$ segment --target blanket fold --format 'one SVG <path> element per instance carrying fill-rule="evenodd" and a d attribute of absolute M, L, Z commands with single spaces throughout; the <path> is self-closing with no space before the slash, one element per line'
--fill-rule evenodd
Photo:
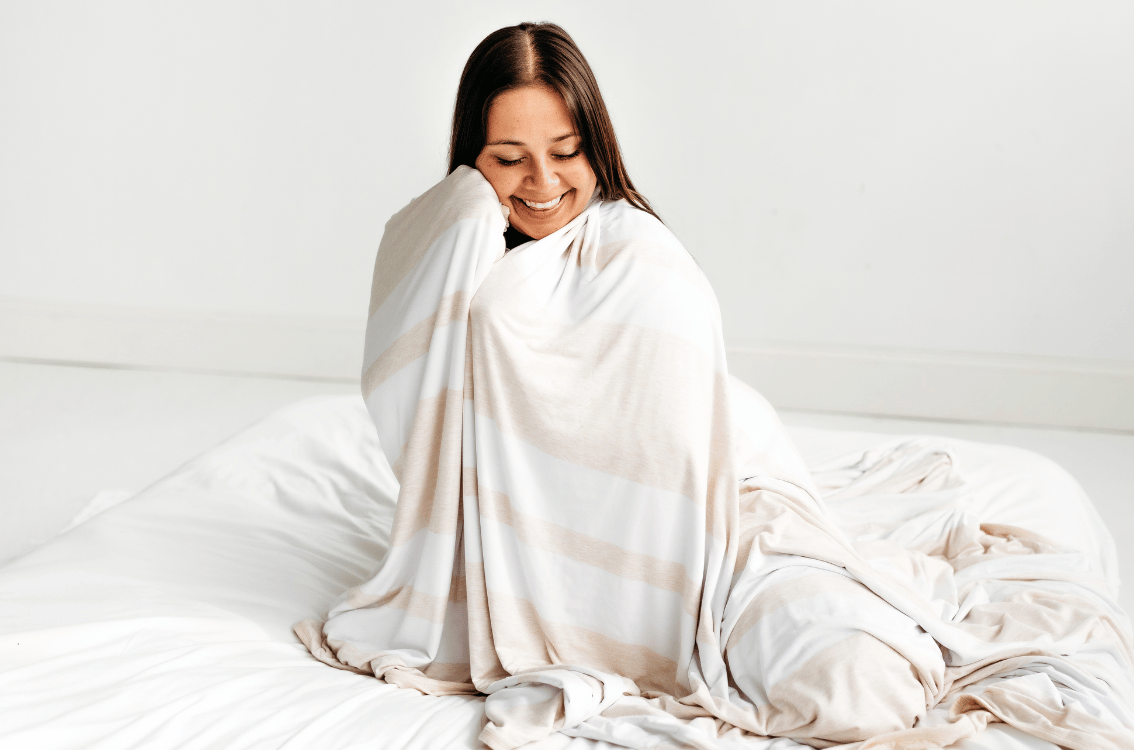
<path fill-rule="evenodd" d="M 387 458 L 401 484 L 389 550 L 372 578 L 345 593 L 323 623 L 301 623 L 295 631 L 319 660 L 430 694 L 487 694 L 482 741 L 495 750 L 514 748 L 557 732 L 635 747 L 761 747 L 771 735 L 818 747 L 860 742 L 862 747 L 927 747 L 973 735 L 990 721 L 1003 721 L 1071 748 L 1133 747 L 1129 626 L 1104 583 L 1070 575 L 1064 564 L 1074 553 L 1018 528 L 982 525 L 953 502 L 966 491 L 947 452 L 929 441 L 906 443 L 831 468 L 814 480 L 766 400 L 728 376 L 719 311 L 710 285 L 682 246 L 657 219 L 622 202 L 596 199 L 561 231 L 505 253 L 501 207 L 481 173 L 463 166 L 389 220 L 377 258 L 364 357 L 363 394 Z M 848 510 L 872 494 L 919 498 L 908 515 L 893 523 Z"/>

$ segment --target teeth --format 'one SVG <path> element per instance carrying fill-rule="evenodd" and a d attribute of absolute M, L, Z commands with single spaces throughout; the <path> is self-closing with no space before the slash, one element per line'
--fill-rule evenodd
<path fill-rule="evenodd" d="M 536 203 L 525 199 L 521 199 L 525 205 L 526 205 L 530 208 L 540 210 L 544 210 L 552 208 L 559 204 L 563 196 L 561 195 L 545 203 Z"/>

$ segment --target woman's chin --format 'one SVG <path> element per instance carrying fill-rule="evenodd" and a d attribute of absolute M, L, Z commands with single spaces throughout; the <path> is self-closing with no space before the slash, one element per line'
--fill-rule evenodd
<path fill-rule="evenodd" d="M 563 227 L 561 226 L 550 226 L 542 225 L 534 226 L 512 221 L 512 226 L 516 228 L 521 233 L 536 240 L 542 239 Z M 563 225 L 567 224 L 564 221 Z"/>

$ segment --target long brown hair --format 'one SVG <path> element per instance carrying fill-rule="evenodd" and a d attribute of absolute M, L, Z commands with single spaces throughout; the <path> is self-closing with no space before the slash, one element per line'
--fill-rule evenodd
<path fill-rule="evenodd" d="M 486 142 L 488 111 L 495 97 L 506 90 L 531 85 L 545 85 L 558 92 L 566 104 L 581 140 L 582 148 L 595 175 L 604 200 L 626 199 L 630 204 L 660 219 L 645 198 L 634 187 L 626 171 L 613 126 L 593 72 L 572 38 L 558 25 L 550 23 L 522 23 L 490 33 L 472 52 L 462 72 L 455 105 L 449 154 L 449 173 L 462 165 L 473 167 Z"/>

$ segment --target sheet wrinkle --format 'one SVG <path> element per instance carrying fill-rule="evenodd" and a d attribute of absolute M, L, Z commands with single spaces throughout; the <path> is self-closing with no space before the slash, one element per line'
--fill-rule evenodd
<path fill-rule="evenodd" d="M 811 475 L 766 400 L 727 376 L 719 309 L 698 266 L 660 222 L 623 202 L 594 201 L 562 230 L 504 253 L 504 223 L 492 189 L 478 172 L 463 166 L 390 220 L 376 260 L 371 325 L 411 337 L 368 336 L 366 404 L 401 486 L 386 562 L 374 577 L 342 597 L 321 627 L 305 622 L 296 631 L 317 658 L 428 693 L 477 692 L 488 695 L 482 742 L 506 750 L 559 733 L 634 747 L 740 747 L 776 735 L 821 748 L 844 743 L 908 748 L 956 742 L 997 721 L 1082 749 L 1132 747 L 1129 624 L 1106 590 L 1083 591 L 1054 570 L 1081 552 L 1007 524 L 985 524 L 968 512 L 969 489 L 948 446 L 928 438 L 900 440 L 829 463 Z M 643 512 L 632 516 L 636 532 L 669 542 L 665 557 L 615 554 L 627 532 L 619 494 L 603 496 L 611 511 L 542 522 L 541 507 L 585 507 L 597 477 L 634 486 L 634 504 L 654 495 L 659 508 L 677 491 L 700 509 L 694 516 Z M 554 484 L 529 480 L 546 459 L 565 467 Z M 382 303 L 395 289 L 415 304 L 398 309 Z M 438 677 L 462 674 L 454 653 L 467 659 L 468 683 Z M 423 610 L 398 592 L 429 591 Z M 1053 595 L 1069 615 L 1048 617 Z M 652 596 L 680 587 L 685 596 Z M 1065 711 L 1076 700 L 1090 710 Z"/>

